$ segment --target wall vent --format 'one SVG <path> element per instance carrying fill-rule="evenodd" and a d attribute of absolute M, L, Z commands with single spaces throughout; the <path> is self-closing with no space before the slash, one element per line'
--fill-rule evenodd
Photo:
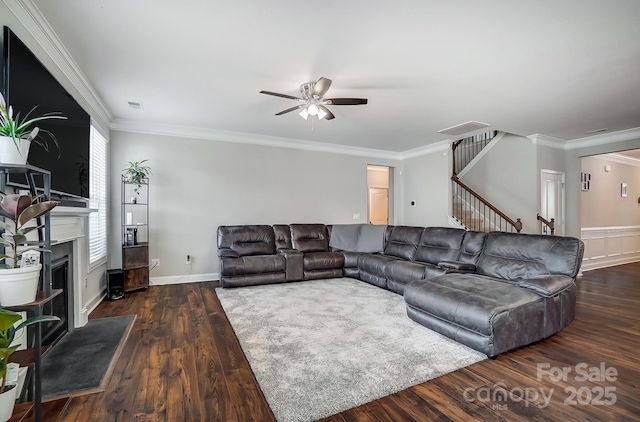
<path fill-rule="evenodd" d="M 439 133 L 457 136 L 466 133 L 491 126 L 488 124 L 475 121 L 469 121 L 464 123 L 447 128 L 437 131 Z"/>
<path fill-rule="evenodd" d="M 143 109 L 143 107 L 142 103 L 138 102 L 129 101 L 128 104 L 131 108 L 141 110 Z"/>

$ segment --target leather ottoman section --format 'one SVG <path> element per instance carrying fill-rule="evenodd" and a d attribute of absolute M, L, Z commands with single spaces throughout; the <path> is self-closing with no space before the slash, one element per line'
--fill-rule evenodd
<path fill-rule="evenodd" d="M 544 298 L 531 291 L 518 287 L 514 284 L 485 277 L 463 274 L 452 274 L 434 278 L 428 282 L 411 282 L 405 288 L 404 298 L 407 303 L 408 315 L 417 322 L 437 331 L 490 356 L 540 340 L 544 337 L 545 307 Z"/>
<path fill-rule="evenodd" d="M 324 269 L 316 270 L 304 271 L 304 280 L 326 279 L 331 278 L 340 278 L 343 276 L 343 272 L 342 268 L 338 269 Z"/>
<path fill-rule="evenodd" d="M 284 273 L 273 273 L 271 274 L 259 274 L 240 276 L 222 276 L 220 281 L 223 288 L 238 287 L 250 286 L 268 284 L 281 283 L 286 282 L 285 275 Z"/>
<path fill-rule="evenodd" d="M 265 273 L 271 273 L 282 272 L 283 279 L 286 266 L 284 257 L 279 255 L 264 255 L 260 256 L 247 256 L 236 258 L 226 258 L 221 260 L 221 276 L 265 275 Z"/>

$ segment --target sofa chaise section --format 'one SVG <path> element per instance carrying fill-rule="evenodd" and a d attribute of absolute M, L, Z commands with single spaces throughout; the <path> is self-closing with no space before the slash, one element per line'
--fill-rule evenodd
<path fill-rule="evenodd" d="M 450 273 L 424 281 L 414 281 L 406 285 L 404 293 L 408 316 L 415 321 L 426 327 L 491 356 L 544 339 L 566 327 L 573 319 L 575 314 L 576 292 L 575 280 L 583 255 L 583 243 L 577 238 L 492 232 L 487 234 L 483 251 L 478 258 L 475 273 Z"/>

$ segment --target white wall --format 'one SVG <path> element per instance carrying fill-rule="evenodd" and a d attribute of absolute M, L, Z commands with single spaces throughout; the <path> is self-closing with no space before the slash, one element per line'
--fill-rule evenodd
<path fill-rule="evenodd" d="M 478 162 L 460 178 L 463 182 L 512 219 L 521 218 L 523 225 L 522 233 L 537 233 L 539 229 L 536 218 L 539 207 L 539 173 L 537 169 L 536 159 L 537 155 L 536 147 L 530 139 L 515 135 L 505 133 L 500 139 L 496 139 L 495 143 Z"/>
<path fill-rule="evenodd" d="M 186 281 L 200 274 L 215 275 L 220 271 L 217 257 L 216 230 L 219 225 L 302 223 L 364 223 L 367 213 L 367 164 L 398 166 L 398 161 L 376 160 L 369 158 L 264 146 L 111 131 L 111 203 L 110 212 L 111 218 L 109 268 L 121 267 L 120 200 L 120 175 L 127 161 L 147 159 L 153 173 L 150 178 L 150 258 L 160 258 L 160 266 L 154 269 L 150 276 L 164 282 Z M 192 266 L 185 266 L 185 260 L 187 253 L 193 257 Z M 361 215 L 361 221 L 353 221 L 354 212 Z"/>

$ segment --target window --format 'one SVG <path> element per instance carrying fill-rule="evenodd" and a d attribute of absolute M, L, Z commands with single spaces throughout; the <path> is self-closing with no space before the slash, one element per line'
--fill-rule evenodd
<path fill-rule="evenodd" d="M 101 260 L 106 259 L 107 255 L 107 146 L 108 140 L 92 125 L 90 133 L 90 199 L 89 204 L 91 208 L 98 210 L 91 213 L 89 217 L 89 267 Z"/>

